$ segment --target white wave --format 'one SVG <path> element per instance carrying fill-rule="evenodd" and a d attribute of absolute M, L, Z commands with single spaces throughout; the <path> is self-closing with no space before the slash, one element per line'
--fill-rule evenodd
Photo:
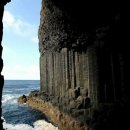
<path fill-rule="evenodd" d="M 7 93 L 12 93 L 14 91 L 9 90 L 5 90 L 2 92 Z"/>
<path fill-rule="evenodd" d="M 7 130 L 34 130 L 32 127 L 26 124 L 20 124 L 16 125 L 10 124 L 4 122 L 3 125 L 4 129 Z M 39 130 L 40 130 L 40 129 L 39 128 Z"/>
<path fill-rule="evenodd" d="M 43 120 L 39 120 L 37 121 L 33 124 L 34 126 L 34 130 L 59 130 L 58 127 L 53 126 L 52 124 L 47 122 Z"/>
<path fill-rule="evenodd" d="M 9 104 L 13 104 L 17 103 L 17 98 L 20 96 L 18 95 L 6 94 L 8 95 L 3 95 L 2 98 L 2 104 L 9 103 Z"/>
<path fill-rule="evenodd" d="M 27 124 L 16 124 L 16 125 L 5 123 L 7 122 L 3 122 L 3 126 L 5 130 L 59 130 L 58 127 L 53 126 L 51 123 L 47 123 L 47 122 L 43 120 L 39 120 L 35 122 L 34 123 L 33 125 L 35 126 L 33 127 Z"/>
<path fill-rule="evenodd" d="M 5 123 L 5 120 L 3 116 L 1 118 Z"/>
<path fill-rule="evenodd" d="M 21 91 L 26 90 L 26 88 L 15 88 L 15 90 Z"/>

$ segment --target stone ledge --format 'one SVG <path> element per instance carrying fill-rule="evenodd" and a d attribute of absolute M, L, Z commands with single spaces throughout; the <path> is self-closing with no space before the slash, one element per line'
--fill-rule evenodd
<path fill-rule="evenodd" d="M 87 125 L 82 122 L 79 121 L 75 119 L 69 115 L 63 112 L 59 111 L 58 107 L 52 105 L 50 102 L 39 99 L 41 98 L 30 96 L 26 96 L 24 95 L 18 98 L 18 100 L 19 103 L 25 103 L 29 106 L 35 109 L 39 110 L 45 114 L 46 114 L 47 118 L 48 116 L 50 120 L 51 118 L 51 122 L 52 122 L 58 126 L 59 128 L 59 130 L 88 130 L 88 129 Z"/>

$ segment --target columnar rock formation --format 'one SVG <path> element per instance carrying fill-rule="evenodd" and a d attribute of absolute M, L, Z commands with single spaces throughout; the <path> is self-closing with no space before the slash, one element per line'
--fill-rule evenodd
<path fill-rule="evenodd" d="M 1 73 L 3 66 L 3 61 L 1 57 L 2 57 L 2 49 L 3 49 L 1 45 L 3 33 L 3 25 L 2 21 L 4 9 L 4 5 L 5 6 L 7 2 L 10 2 L 10 0 L 1 0 L 0 3 L 0 102 L 2 98 L 2 91 L 4 82 L 4 78 L 1 74 Z M 0 129 L 3 130 L 1 117 L 0 119 Z M 1 108 L 1 101 L 0 104 L 0 118 L 1 116 L 1 111 L 2 113 Z"/>
<path fill-rule="evenodd" d="M 96 2 L 69 0 L 43 0 L 42 2 L 41 17 L 39 31 L 39 50 L 41 55 L 40 58 L 40 70 L 41 84 L 40 97 L 44 99 L 47 109 L 49 103 L 52 111 L 53 106 L 58 107 L 59 111 L 61 111 L 62 118 L 64 113 L 72 117 L 81 122 L 81 125 L 85 124 L 89 125 L 90 129 L 95 130 L 115 130 L 119 128 L 125 129 L 128 121 L 125 120 L 126 116 L 129 116 L 129 91 L 128 87 L 129 81 L 128 77 L 129 71 L 128 72 L 129 66 L 129 54 L 128 50 L 127 43 L 120 44 L 120 12 L 118 3 L 114 4 L 113 2 L 105 3 L 107 2 Z M 2 18 L 3 12 L 4 5 L 7 0 L 3 0 L 0 4 L 0 17 Z M 0 85 L 3 84 L 3 78 L 4 77 L 0 76 Z M 2 68 L 2 60 L 0 60 L 0 73 Z M 2 35 L 2 19 L 0 24 L 1 28 L 1 37 Z M 0 53 L 2 49 L 0 46 Z M 0 41 L 3 39 L 0 37 Z M 33 100 L 29 101 L 33 103 Z M 54 110 L 52 113 L 54 114 Z M 2 93 L 2 86 L 1 91 Z"/>
<path fill-rule="evenodd" d="M 126 82 L 127 84 L 127 71 L 124 69 L 127 69 L 127 57 L 128 53 L 127 48 L 125 44 L 120 44 L 120 19 L 119 4 L 110 3 L 105 3 L 95 2 L 93 3 L 81 1 L 81 2 L 65 0 L 43 0 L 42 3 L 41 16 L 41 20 L 39 30 L 39 48 L 41 56 L 40 57 L 40 66 L 41 88 L 41 92 L 45 93 L 49 97 L 49 101 L 54 105 L 58 106 L 61 111 L 68 113 L 72 116 L 77 117 L 80 121 L 86 122 L 88 116 L 90 119 L 92 116 L 92 112 L 94 109 L 98 109 L 101 104 L 115 104 L 120 102 L 124 102 L 129 97 L 127 91 Z"/>

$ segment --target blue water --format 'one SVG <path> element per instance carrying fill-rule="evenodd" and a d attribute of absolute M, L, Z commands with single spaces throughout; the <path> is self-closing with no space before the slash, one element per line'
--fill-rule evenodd
<path fill-rule="evenodd" d="M 2 117 L 4 120 L 4 127 L 8 129 L 6 130 L 20 130 L 20 128 L 25 130 L 42 130 L 42 128 L 40 128 L 42 124 L 45 126 L 45 122 L 46 124 L 48 123 L 47 119 L 45 115 L 39 111 L 38 111 L 26 106 L 27 105 L 21 105 L 17 103 L 17 98 L 23 94 L 28 95 L 30 91 L 37 90 L 41 89 L 40 88 L 40 81 L 38 80 L 5 80 L 2 97 Z M 40 125 L 38 129 L 34 127 L 38 127 L 39 123 L 38 121 L 40 121 Z M 37 126 L 35 126 L 36 124 L 37 121 Z M 50 127 L 49 125 L 48 130 L 49 130 L 49 126 Z M 56 128 L 55 126 L 54 129 Z M 20 126 L 21 124 L 22 126 Z M 21 127 L 23 126 L 23 128 Z"/>

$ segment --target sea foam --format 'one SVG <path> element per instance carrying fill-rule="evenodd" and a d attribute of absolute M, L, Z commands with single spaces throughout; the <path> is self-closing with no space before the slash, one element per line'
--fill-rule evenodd
<path fill-rule="evenodd" d="M 33 127 L 27 124 L 9 124 L 4 121 L 3 124 L 4 129 L 7 130 L 59 130 L 58 127 L 53 126 L 52 124 L 47 122 L 43 120 L 39 120 L 35 122 L 34 122 L 33 126 L 35 127 Z"/>
<path fill-rule="evenodd" d="M 12 104 L 17 103 L 17 101 L 18 95 L 6 94 L 8 95 L 3 95 L 2 98 L 2 102 L 3 104 L 7 103 Z"/>

